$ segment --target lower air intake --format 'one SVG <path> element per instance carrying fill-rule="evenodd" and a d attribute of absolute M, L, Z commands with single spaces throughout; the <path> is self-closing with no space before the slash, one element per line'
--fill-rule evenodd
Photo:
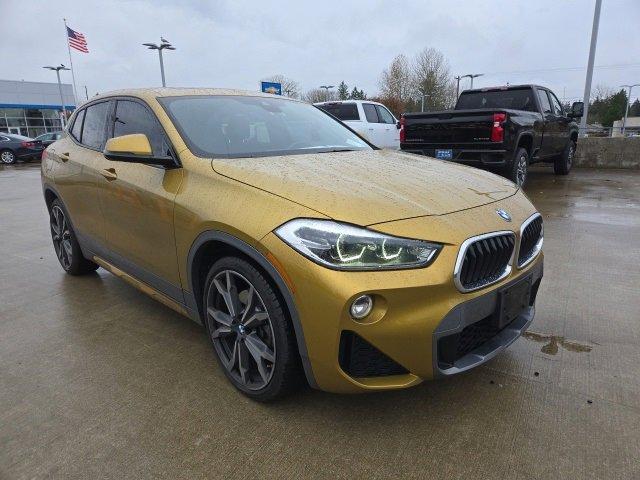
<path fill-rule="evenodd" d="M 343 331 L 340 339 L 339 358 L 339 364 L 343 371 L 352 377 L 374 377 L 407 374 L 407 370 L 354 332 L 350 331 Z"/>

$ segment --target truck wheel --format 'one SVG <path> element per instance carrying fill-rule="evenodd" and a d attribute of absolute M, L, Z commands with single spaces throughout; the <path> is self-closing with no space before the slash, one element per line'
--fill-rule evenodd
<path fill-rule="evenodd" d="M 521 147 L 517 151 L 512 164 L 511 168 L 507 172 L 507 177 L 519 186 L 522 187 L 525 183 L 527 179 L 528 173 L 529 157 L 528 153 L 526 149 Z"/>
<path fill-rule="evenodd" d="M 554 173 L 557 175 L 567 175 L 572 167 L 573 160 L 575 153 L 576 143 L 572 140 L 567 143 L 561 156 L 557 158 L 554 162 Z"/>

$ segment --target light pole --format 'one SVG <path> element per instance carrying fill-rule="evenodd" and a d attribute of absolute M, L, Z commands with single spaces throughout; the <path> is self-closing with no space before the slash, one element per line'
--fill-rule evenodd
<path fill-rule="evenodd" d="M 64 99 L 61 84 L 60 74 L 60 70 L 71 70 L 62 64 L 58 65 L 60 66 L 55 67 L 51 66 L 42 67 L 56 72 L 57 77 L 57 81 L 59 89 L 60 98 L 61 102 L 62 114 L 61 123 L 62 121 L 62 127 L 66 127 L 66 116 Z"/>
<path fill-rule="evenodd" d="M 328 93 L 330 89 L 334 88 L 334 86 L 332 85 L 322 85 L 318 88 L 323 89 L 325 89 L 326 93 L 325 94 L 325 101 L 328 101 L 329 99 Z"/>
<path fill-rule="evenodd" d="M 423 88 L 419 88 L 418 90 L 421 95 L 421 112 L 424 112 L 425 104 L 425 98 L 431 96 L 427 94 L 426 93 Z"/>
<path fill-rule="evenodd" d="M 629 104 L 631 101 L 631 93 L 633 88 L 639 86 L 640 86 L 640 84 L 635 84 L 631 85 L 621 85 L 621 87 L 626 88 L 628 88 L 628 95 L 627 102 L 625 110 L 625 114 L 623 120 L 621 132 L 621 133 L 624 138 L 625 132 L 626 122 L 627 120 L 629 108 Z"/>
<path fill-rule="evenodd" d="M 459 91 L 461 77 L 462 78 L 464 77 L 460 76 L 456 76 L 453 78 L 457 81 L 456 88 L 456 100 L 457 100 L 459 96 Z"/>
<path fill-rule="evenodd" d="M 161 37 L 161 42 L 159 45 L 152 43 L 144 43 L 143 45 L 148 47 L 148 49 L 154 50 L 158 50 L 160 66 L 162 82 L 162 86 L 166 87 L 165 75 L 164 71 L 163 58 L 162 50 L 166 49 L 169 50 L 175 50 L 176 48 L 171 45 L 168 41 Z"/>
<path fill-rule="evenodd" d="M 601 6 L 602 0 L 596 0 L 594 14 L 588 62 L 583 99 L 583 115 L 581 119 L 579 132 L 582 137 L 586 134 L 587 120 L 588 114 L 593 71 L 599 24 Z"/>

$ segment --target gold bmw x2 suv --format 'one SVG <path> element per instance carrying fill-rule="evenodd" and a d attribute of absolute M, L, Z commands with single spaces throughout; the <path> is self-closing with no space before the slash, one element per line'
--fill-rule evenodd
<path fill-rule="evenodd" d="M 402 152 L 380 150 L 327 113 L 303 102 L 258 93 L 211 89 L 146 89 L 121 91 L 96 97 L 76 110 L 65 135 L 43 153 L 42 180 L 55 252 L 64 270 L 76 276 L 103 267 L 205 327 L 222 370 L 235 387 L 254 399 L 267 400 L 280 396 L 306 380 L 311 386 L 336 393 L 401 388 L 462 372 L 488 361 L 519 337 L 533 320 L 535 299 L 543 272 L 543 228 L 541 216 L 516 184 L 485 171 Z"/>

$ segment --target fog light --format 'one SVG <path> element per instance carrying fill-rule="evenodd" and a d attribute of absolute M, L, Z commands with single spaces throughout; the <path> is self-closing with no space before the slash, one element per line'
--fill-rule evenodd
<path fill-rule="evenodd" d="M 354 300 L 350 308 L 350 312 L 351 316 L 355 319 L 362 319 L 368 315 L 371 311 L 373 306 L 373 300 L 371 296 L 367 295 L 362 295 Z"/>

